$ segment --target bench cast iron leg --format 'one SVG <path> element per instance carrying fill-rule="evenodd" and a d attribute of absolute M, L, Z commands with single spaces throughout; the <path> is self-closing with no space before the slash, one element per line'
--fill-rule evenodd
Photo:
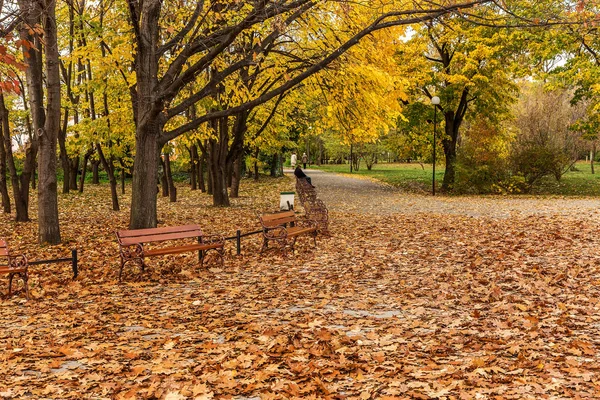
<path fill-rule="evenodd" d="M 28 286 L 28 273 L 29 272 L 25 271 L 24 272 L 10 273 L 9 276 L 9 289 L 8 293 L 9 297 L 12 296 L 12 283 L 15 275 L 16 275 L 20 278 L 23 283 L 26 296 L 26 297 L 29 301 L 30 298 Z"/>
<path fill-rule="evenodd" d="M 265 237 L 263 240 L 263 245 L 260 251 L 260 253 L 261 253 L 267 249 L 268 247 L 268 241 Z"/>
<path fill-rule="evenodd" d="M 25 289 L 26 297 L 28 301 L 30 299 L 28 285 L 28 273 L 26 270 L 25 272 L 21 274 L 21 278 L 22 278 Z"/>
<path fill-rule="evenodd" d="M 284 239 L 280 241 L 280 244 L 283 257 L 287 257 L 287 241 L 288 240 Z M 292 244 L 292 250 L 293 248 L 293 242 Z"/>
<path fill-rule="evenodd" d="M 224 247 L 221 247 L 214 250 L 218 251 L 217 252 L 220 258 L 221 263 L 221 267 L 225 266 L 224 265 L 224 256 L 225 254 Z"/>
<path fill-rule="evenodd" d="M 121 255 L 120 259 L 121 259 L 119 272 L 119 276 L 118 278 L 120 282 L 122 279 L 122 274 L 125 263 L 123 258 Z"/>

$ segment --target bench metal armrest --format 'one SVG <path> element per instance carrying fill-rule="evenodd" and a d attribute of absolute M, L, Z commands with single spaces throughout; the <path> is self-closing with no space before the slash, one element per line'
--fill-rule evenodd
<path fill-rule="evenodd" d="M 27 257 L 23 254 L 19 254 L 21 255 L 9 255 L 8 258 L 8 264 L 9 268 L 27 268 L 28 266 L 28 262 Z"/>
<path fill-rule="evenodd" d="M 122 245 L 119 240 L 119 248 L 120 254 L 123 259 L 132 259 L 143 258 L 144 252 L 143 244 L 134 244 L 126 246 Z"/>
<path fill-rule="evenodd" d="M 288 234 L 287 229 L 282 225 L 278 226 L 272 227 L 264 227 L 263 234 L 266 239 L 282 239 L 287 238 Z"/>

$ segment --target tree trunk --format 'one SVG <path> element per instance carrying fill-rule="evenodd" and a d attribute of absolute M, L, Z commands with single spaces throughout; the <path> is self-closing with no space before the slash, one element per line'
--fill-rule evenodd
<path fill-rule="evenodd" d="M 323 141 L 320 137 L 318 140 L 319 152 L 317 160 L 317 165 L 320 166 L 323 162 Z"/>
<path fill-rule="evenodd" d="M 56 244 L 61 242 L 59 222 L 56 167 L 56 153 L 58 142 L 58 136 L 60 128 L 61 104 L 59 60 L 59 54 L 58 50 L 55 12 L 56 4 L 55 0 L 49 0 L 44 11 L 44 33 L 46 62 L 47 112 L 44 128 L 38 129 L 39 151 L 38 215 L 39 243 L 45 243 Z"/>
<path fill-rule="evenodd" d="M 121 188 L 122 194 L 125 194 L 125 176 L 126 172 L 124 167 L 122 167 L 121 170 Z"/>
<path fill-rule="evenodd" d="M 198 157 L 197 174 L 198 178 L 199 190 L 204 193 L 207 191 L 207 185 L 204 177 L 205 173 L 206 158 L 206 154 L 204 150 L 202 150 L 202 154 Z"/>
<path fill-rule="evenodd" d="M 167 152 L 164 155 L 164 166 L 165 170 L 164 171 L 166 176 L 168 187 L 168 193 L 170 202 L 177 202 L 177 191 L 173 181 L 172 173 L 171 168 L 170 156 Z"/>
<path fill-rule="evenodd" d="M 592 144 L 592 148 L 590 156 L 590 160 L 591 172 L 593 174 L 595 174 L 594 166 L 594 162 L 596 150 L 596 144 L 595 140 Z"/>
<path fill-rule="evenodd" d="M 164 111 L 165 103 L 159 99 L 160 95 L 158 76 L 159 61 L 160 57 L 157 53 L 160 38 L 159 29 L 162 1 L 144 1 L 143 4 L 128 0 L 131 20 L 135 26 L 136 40 L 136 49 L 134 55 L 134 61 L 136 76 L 136 84 L 130 88 L 136 132 L 135 149 L 135 157 L 133 170 L 131 208 L 130 217 L 130 229 L 135 229 L 157 227 L 157 195 L 158 169 L 161 150 L 166 141 L 161 143 L 160 135 L 166 122 Z"/>
<path fill-rule="evenodd" d="M 231 189 L 233 181 L 233 161 L 229 162 L 229 160 L 226 160 L 226 176 L 227 188 Z"/>
<path fill-rule="evenodd" d="M 277 169 L 278 163 L 278 153 L 275 154 L 271 156 L 270 175 L 272 177 L 276 177 L 277 175 L 278 167 Z"/>
<path fill-rule="evenodd" d="M 82 172 L 80 176 L 79 193 L 83 193 L 84 190 L 85 180 L 87 172 L 87 167 L 89 159 L 93 153 L 94 150 L 92 146 L 90 149 L 88 149 L 84 156 L 82 164 Z"/>
<path fill-rule="evenodd" d="M 218 140 L 213 138 L 209 140 L 209 150 L 208 155 L 213 188 L 213 206 L 230 206 L 227 188 L 227 168 L 226 161 L 229 137 L 228 117 L 223 117 L 213 122 L 213 128 L 219 135 Z"/>
<path fill-rule="evenodd" d="M 36 190 L 37 188 L 37 179 L 36 181 L 38 165 L 37 164 L 37 158 L 32 165 L 31 182 L 31 189 Z"/>
<path fill-rule="evenodd" d="M 447 192 L 452 190 L 455 182 L 456 170 L 456 151 L 458 136 L 458 132 L 463 118 L 456 118 L 453 111 L 447 111 L 444 113 L 445 119 L 445 136 L 442 142 L 446 161 L 444 177 L 443 180 L 441 190 Z"/>
<path fill-rule="evenodd" d="M 210 195 L 213 195 L 213 188 L 214 190 L 213 181 L 213 175 L 211 171 L 213 167 L 211 162 L 210 149 L 208 140 L 206 140 L 205 143 L 205 149 L 206 149 L 203 155 L 203 157 L 206 161 L 206 165 L 207 185 L 207 189 L 206 193 Z"/>
<path fill-rule="evenodd" d="M 126 174 L 126 165 L 123 159 L 121 158 L 120 157 L 119 161 L 121 168 L 121 188 L 122 194 L 125 194 L 125 190 Z"/>
<path fill-rule="evenodd" d="M 100 183 L 99 180 L 99 165 L 100 161 L 98 160 L 92 160 L 92 184 L 98 185 Z"/>
<path fill-rule="evenodd" d="M 102 164 L 103 168 L 107 173 L 110 185 L 112 205 L 113 211 L 119 211 L 120 209 L 118 200 L 117 187 L 117 181 L 115 177 L 115 172 L 113 160 L 112 156 L 108 159 L 106 159 L 101 147 L 100 143 L 97 143 L 96 146 L 100 160 Z"/>
<path fill-rule="evenodd" d="M 253 167 L 254 171 L 254 181 L 258 182 L 259 178 L 259 174 L 258 161 L 259 150 L 258 147 L 255 151 L 254 158 L 255 158 Z"/>
<path fill-rule="evenodd" d="M 233 164 L 232 173 L 232 183 L 230 191 L 230 198 L 239 198 L 239 190 L 241 179 L 241 165 L 242 157 L 240 154 L 235 160 Z"/>
<path fill-rule="evenodd" d="M 26 158 L 21 176 L 17 174 L 12 153 L 12 140 L 8 131 L 4 132 L 5 145 L 7 153 L 8 166 L 10 171 L 15 203 L 17 221 L 29 221 L 28 209 L 30 184 L 34 186 L 35 178 L 31 179 L 35 173 L 36 158 L 38 151 L 37 129 L 43 127 L 45 122 L 45 111 L 43 105 L 43 90 L 42 86 L 43 80 L 42 42 L 38 34 L 29 27 L 41 25 L 42 8 L 40 3 L 32 0 L 19 0 L 18 2 L 22 17 L 25 23 L 21 25 L 19 34 L 21 39 L 33 44 L 33 46 L 22 46 L 23 55 L 28 62 L 26 72 L 27 92 L 29 96 L 29 107 L 31 115 L 30 146 L 26 147 Z M 0 105 L 6 112 L 3 98 Z"/>
<path fill-rule="evenodd" d="M 166 170 L 166 166 L 165 162 L 163 158 L 162 157 L 160 162 L 161 164 L 162 172 L 160 178 L 161 185 L 162 191 L 162 197 L 168 197 L 169 195 L 169 187 L 167 175 Z"/>
<path fill-rule="evenodd" d="M 79 156 L 78 156 L 69 160 L 70 165 L 69 180 L 69 186 L 71 190 L 78 190 L 77 181 L 77 177 L 79 170 Z"/>
<path fill-rule="evenodd" d="M 63 194 L 68 194 L 70 190 L 70 166 L 69 159 L 66 148 L 66 134 L 69 115 L 68 108 L 65 108 L 64 116 L 63 121 L 63 125 L 59 132 L 58 140 L 60 152 L 60 156 L 61 164 L 63 172 L 63 186 L 62 190 Z"/>
<path fill-rule="evenodd" d="M 4 97 L 2 92 L 0 92 L 0 119 L 2 122 L 2 127 L 4 146 L 6 153 L 7 164 L 10 174 L 16 213 L 16 221 L 23 222 L 29 221 L 28 211 L 29 189 L 32 166 L 35 162 L 32 146 L 26 146 L 26 153 L 25 166 L 20 177 L 16 168 L 12 150 L 12 142 L 8 120 L 8 111 L 5 106 Z"/>
<path fill-rule="evenodd" d="M 191 189 L 192 191 L 197 190 L 197 170 L 196 165 L 198 161 L 197 160 L 197 148 L 195 144 L 192 144 L 189 149 L 190 159 L 190 183 Z"/>
<path fill-rule="evenodd" d="M 132 204 L 130 216 L 130 229 L 135 229 L 156 227 L 157 223 L 157 193 L 156 186 L 158 171 L 158 165 L 160 157 L 160 149 L 157 138 L 159 131 L 159 127 L 155 125 L 146 126 L 138 125 L 137 129 L 136 150 L 134 164 L 132 184 Z"/>
<path fill-rule="evenodd" d="M 11 205 L 6 178 L 7 174 L 7 153 L 5 147 L 4 135 L 3 133 L 5 130 L 10 138 L 10 130 L 8 120 L 8 112 L 5 107 L 3 95 L 0 93 L 2 104 L 0 107 L 0 175 L 0 193 L 2 200 L 3 213 L 11 213 Z"/>

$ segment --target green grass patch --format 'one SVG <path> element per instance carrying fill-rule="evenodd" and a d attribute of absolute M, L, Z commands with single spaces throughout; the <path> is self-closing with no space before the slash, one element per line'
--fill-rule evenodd
<path fill-rule="evenodd" d="M 431 192 L 432 182 L 432 164 L 424 164 L 423 169 L 419 163 L 402 164 L 396 163 L 383 163 L 373 165 L 372 171 L 368 170 L 362 163 L 358 171 L 351 172 L 354 175 L 370 177 L 410 192 L 420 193 Z M 552 176 L 546 177 L 532 190 L 532 194 L 539 195 L 582 196 L 600 196 L 600 164 L 595 166 L 596 173 L 592 174 L 589 162 L 582 161 L 575 164 L 574 168 L 565 174 L 559 182 Z M 320 169 L 324 171 L 350 174 L 350 166 L 346 164 L 334 165 L 330 164 L 319 166 L 311 166 L 311 168 Z M 443 165 L 436 165 L 436 186 L 439 190 L 443 179 L 444 169 Z"/>
<path fill-rule="evenodd" d="M 382 163 L 373 165 L 372 170 L 368 170 L 363 162 L 358 171 L 352 171 L 353 175 L 369 177 L 411 192 L 430 192 L 432 187 L 432 164 L 427 164 L 421 165 L 417 163 Z M 330 164 L 321 166 L 317 168 L 325 171 L 350 174 L 350 166 L 347 164 Z M 440 188 L 443 177 L 444 169 L 436 164 L 436 187 Z"/>
<path fill-rule="evenodd" d="M 564 175 L 559 182 L 553 177 L 546 177 L 531 191 L 534 194 L 573 196 L 600 196 L 600 165 L 595 165 L 595 174 L 591 174 L 591 167 L 589 162 L 581 162 L 575 163 L 575 167 Z"/>

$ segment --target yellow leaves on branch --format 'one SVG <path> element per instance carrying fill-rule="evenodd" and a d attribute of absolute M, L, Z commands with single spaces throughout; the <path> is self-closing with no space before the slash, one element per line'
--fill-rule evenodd
<path fill-rule="evenodd" d="M 310 102 L 320 105 L 315 107 L 316 116 L 315 129 L 320 132 L 335 132 L 343 143 L 374 142 L 382 133 L 386 133 L 390 125 L 401 112 L 401 100 L 406 98 L 405 89 L 407 85 L 403 77 L 398 75 L 394 57 L 396 40 L 398 32 L 376 32 L 364 42 L 358 45 L 330 69 L 324 71 L 309 81 L 304 91 Z"/>

